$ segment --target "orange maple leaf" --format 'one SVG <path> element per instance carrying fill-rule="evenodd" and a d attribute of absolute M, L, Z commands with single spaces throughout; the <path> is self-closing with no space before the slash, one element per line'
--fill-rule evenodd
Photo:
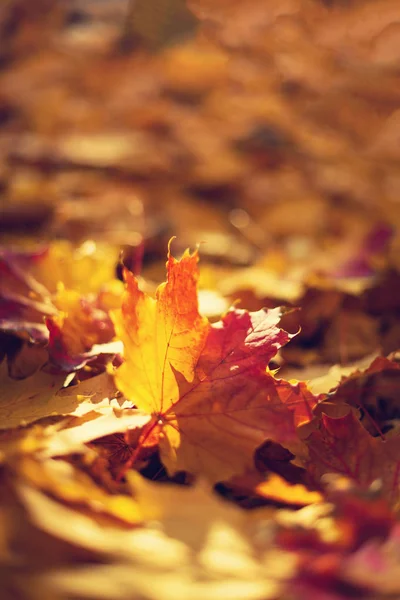
<path fill-rule="evenodd" d="M 288 342 L 292 336 L 278 327 L 282 312 L 279 308 L 250 313 L 244 310 L 232 309 L 217 323 L 212 325 L 199 314 L 197 301 L 198 253 L 186 251 L 180 261 L 168 254 L 167 271 L 167 282 L 159 286 L 155 300 L 139 290 L 137 279 L 129 272 L 125 271 L 126 290 L 121 309 L 112 313 L 115 329 L 125 348 L 125 362 L 115 373 L 117 387 L 141 409 L 153 415 L 150 430 L 159 427 L 161 459 L 170 473 L 182 470 L 204 475 L 214 481 L 221 480 L 243 471 L 252 465 L 254 450 L 268 437 L 288 446 L 298 442 L 294 408 L 285 405 L 278 392 L 279 383 L 267 369 L 268 363 L 282 345 Z"/>

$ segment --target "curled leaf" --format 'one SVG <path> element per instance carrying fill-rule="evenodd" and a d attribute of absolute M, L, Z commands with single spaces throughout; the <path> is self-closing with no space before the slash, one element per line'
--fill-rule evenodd
<path fill-rule="evenodd" d="M 318 430 L 313 432 L 306 441 L 309 452 L 308 470 L 318 483 L 324 474 L 331 473 L 339 473 L 356 482 L 361 486 L 365 488 L 378 479 L 381 483 L 384 494 L 392 506 L 398 505 L 400 498 L 400 438 L 395 436 L 386 440 L 372 437 L 362 425 L 350 409 L 342 416 L 334 418 L 323 413 Z"/>

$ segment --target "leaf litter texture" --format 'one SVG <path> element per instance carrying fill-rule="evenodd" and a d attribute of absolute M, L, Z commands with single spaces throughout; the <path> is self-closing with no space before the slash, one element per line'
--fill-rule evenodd
<path fill-rule="evenodd" d="M 359 1 L 352 3 L 312 2 L 283 2 L 282 5 L 255 1 L 244 2 L 224 1 L 218 5 L 208 0 L 200 0 L 191 4 L 209 8 L 208 23 L 221 10 L 226 11 L 221 19 L 223 28 L 228 30 L 222 32 L 223 41 L 237 49 L 245 42 L 244 52 L 236 51 L 230 55 L 230 71 L 234 74 L 237 70 L 240 83 L 238 98 L 232 98 L 232 82 L 229 77 L 226 87 L 221 83 L 209 94 L 204 94 L 204 100 L 198 99 L 204 109 L 201 117 L 192 123 L 192 111 L 188 111 L 189 120 L 183 112 L 172 107 L 158 104 L 158 96 L 165 98 L 168 89 L 161 88 L 161 94 L 156 94 L 156 104 L 150 97 L 144 112 L 155 112 L 162 126 L 166 121 L 173 132 L 174 138 L 183 136 L 183 148 L 186 144 L 196 157 L 200 146 L 208 146 L 199 142 L 199 138 L 213 141 L 214 128 L 221 122 L 221 129 L 233 130 L 227 141 L 217 147 L 217 151 L 203 158 L 200 152 L 200 158 L 206 165 L 195 164 L 195 169 L 189 173 L 190 183 L 202 183 L 211 186 L 222 179 L 222 183 L 226 182 L 240 197 L 250 211 L 257 206 L 265 207 L 264 199 L 266 191 L 263 182 L 265 165 L 246 169 L 247 161 L 253 161 L 259 150 L 247 152 L 244 161 L 229 161 L 232 153 L 231 148 L 237 136 L 250 137 L 252 132 L 245 127 L 239 133 L 234 125 L 240 120 L 249 121 L 252 128 L 254 122 L 259 130 L 267 132 L 264 154 L 278 155 L 276 160 L 283 168 L 269 170 L 267 191 L 269 195 L 272 181 L 272 197 L 262 214 L 256 209 L 252 215 L 258 221 L 260 215 L 272 231 L 285 232 L 301 228 L 306 237 L 312 238 L 315 231 L 324 231 L 324 244 L 333 221 L 331 212 L 324 209 L 332 204 L 338 206 L 337 198 L 349 197 L 356 202 L 361 202 L 367 214 L 371 205 L 378 204 L 377 209 L 381 216 L 382 204 L 389 222 L 398 221 L 398 212 L 388 206 L 396 204 L 399 184 L 395 176 L 396 168 L 395 160 L 387 161 L 387 155 L 398 159 L 398 145 L 396 141 L 397 122 L 395 112 L 392 118 L 388 118 L 398 102 L 397 67 L 398 44 L 393 42 L 396 35 L 396 20 L 399 8 L 396 2 L 389 0 L 379 3 Z M 11 74 L 11 85 L 6 85 L 8 97 L 13 105 L 13 95 L 16 99 L 17 112 L 22 111 L 22 115 L 32 117 L 39 134 L 36 141 L 40 143 L 40 135 L 44 134 L 53 138 L 48 155 L 57 155 L 58 145 L 63 147 L 68 160 L 68 145 L 70 149 L 69 159 L 76 162 L 83 155 L 83 163 L 104 165 L 104 159 L 96 163 L 97 152 L 93 152 L 94 158 L 85 148 L 89 142 L 90 149 L 103 145 L 112 157 L 113 135 L 88 135 L 80 132 L 82 121 L 86 125 L 93 117 L 96 124 L 103 119 L 107 124 L 112 114 L 129 129 L 142 133 L 143 125 L 141 118 L 143 101 L 141 92 L 139 96 L 138 110 L 132 110 L 136 100 L 134 92 L 129 102 L 123 102 L 117 91 L 122 89 L 122 99 L 126 94 L 127 70 L 117 64 L 113 70 L 113 85 L 107 86 L 112 96 L 107 95 L 100 104 L 105 108 L 101 114 L 89 103 L 80 103 L 81 111 L 70 110 L 71 102 L 60 102 L 60 98 L 71 97 L 72 105 L 76 104 L 74 97 L 75 91 L 69 77 L 57 80 L 59 89 L 45 81 L 38 98 L 43 100 L 35 103 L 39 110 L 32 105 L 30 90 L 34 89 L 37 97 L 38 88 L 36 80 L 38 68 L 41 73 L 50 56 L 47 50 L 49 30 L 53 19 L 40 19 L 47 13 L 49 6 L 46 0 L 40 0 L 35 8 L 27 9 L 27 27 L 17 28 L 16 46 L 21 55 L 17 63 L 17 72 L 24 85 L 18 84 L 11 69 L 5 68 L 4 73 L 7 84 Z M 93 571 L 93 565 L 85 563 L 84 572 L 76 570 L 64 553 L 63 562 L 69 564 L 60 575 L 51 572 L 44 575 L 54 592 L 51 596 L 62 595 L 82 597 L 85 584 L 89 584 L 91 597 L 103 594 L 113 599 L 136 594 L 135 584 L 136 570 L 130 563 L 124 570 L 125 565 L 106 565 L 104 572 L 101 565 Z M 166 60 L 161 57 L 163 80 L 167 78 L 167 85 L 177 88 L 186 94 L 191 85 L 197 90 L 202 88 L 201 69 L 197 69 L 195 65 L 205 65 L 204 69 L 213 71 L 212 62 L 217 53 L 211 48 L 211 61 L 200 51 L 202 59 L 198 60 L 199 50 L 198 44 L 189 44 L 172 51 Z M 336 582 L 331 570 L 327 574 L 326 559 L 332 558 L 332 544 L 327 543 L 320 562 L 310 543 L 300 550 L 306 575 L 296 580 L 289 596 L 295 599 L 332 596 L 330 586 L 336 590 L 343 590 L 343 581 Z M 356 592 L 345 594 L 361 598 L 370 584 L 373 591 L 367 595 L 377 598 L 386 591 L 397 597 L 400 591 L 395 587 L 396 577 L 390 575 L 383 551 L 377 542 L 369 540 L 375 547 L 364 548 L 358 557 L 358 578 L 353 570 L 353 576 L 344 579 L 360 586 Z M 78 42 L 78 53 L 71 44 L 66 52 L 59 52 L 59 71 L 68 71 L 68 66 L 63 57 L 75 56 L 79 71 L 75 73 L 76 86 L 81 94 L 80 75 L 85 79 L 85 86 L 88 90 L 87 94 L 98 96 L 99 91 L 98 78 L 103 84 L 104 61 L 96 62 L 95 52 L 88 62 L 89 71 L 85 70 L 85 62 L 82 58 L 82 47 Z M 99 200 L 105 200 L 104 204 L 112 205 L 113 216 L 116 210 L 116 203 L 110 201 L 102 174 L 89 185 L 94 204 L 88 212 L 91 226 L 102 217 Z M 194 596 L 192 587 L 182 585 L 177 579 L 178 587 L 169 585 L 171 581 L 162 576 L 158 587 L 154 592 L 157 598 L 162 598 L 163 592 L 177 599 L 179 590 L 185 598 Z M 128 146 L 129 166 L 143 163 L 135 153 L 135 146 L 140 145 L 141 153 L 149 146 L 147 135 L 149 117 L 144 116 L 146 135 L 137 141 L 128 137 Z M 306 511 L 301 513 L 297 525 L 301 532 L 292 533 L 293 541 L 303 536 L 307 543 L 311 541 L 307 526 L 310 522 Z M 172 553 L 173 545 L 155 546 L 156 536 L 150 537 L 141 547 L 144 555 L 149 547 L 159 549 L 154 554 L 164 555 L 170 550 L 174 558 L 181 556 Z M 292 176 L 292 168 L 294 161 L 298 176 L 293 183 L 300 201 L 295 202 L 289 197 L 285 186 Z M 176 210 L 177 195 L 175 189 L 162 191 L 162 205 L 171 204 L 173 213 L 181 212 Z M 384 580 L 388 587 L 377 587 L 375 582 L 366 581 L 366 574 L 376 572 L 378 564 L 385 575 Z M 358 210 L 353 221 L 344 210 L 350 237 L 354 236 L 363 219 Z M 25 164 L 21 170 L 20 161 L 7 160 L 10 177 L 20 181 Z M 259 76 L 248 70 L 248 57 L 250 53 L 263 59 Z M 164 160 L 169 179 L 175 168 L 176 179 L 181 178 L 182 160 L 168 161 Z M 114 192 L 113 199 L 121 195 L 125 197 L 132 193 L 132 189 L 119 189 L 114 178 L 108 185 Z M 59 188 L 53 185 L 58 176 L 46 171 L 45 179 L 52 182 L 55 192 L 46 187 L 46 192 L 60 200 Z M 37 514 L 44 518 L 55 508 L 55 503 L 40 504 Z M 23 145 L 25 132 L 22 126 L 22 136 L 16 135 L 10 145 L 11 153 Z M 75 135 L 67 135 L 57 144 L 60 129 L 65 134 L 65 120 L 68 115 L 67 122 L 72 124 Z M 150 144 L 151 158 L 166 153 L 158 137 L 154 149 Z M 54 520 L 55 532 L 64 523 L 68 526 L 71 512 L 67 512 L 60 518 Z M 398 567 L 399 560 L 396 554 L 396 539 L 393 535 L 391 550 L 387 547 L 390 556 Z M 196 505 L 192 498 L 183 500 L 175 496 L 174 500 L 178 507 Z M 268 131 L 272 131 L 272 138 L 277 138 L 283 149 L 268 146 Z M 41 39 L 36 54 L 32 42 L 32 30 L 38 32 Z M 329 49 L 329 54 L 317 47 L 310 48 L 311 38 L 322 41 L 322 45 Z M 183 218 L 181 228 L 187 236 L 188 244 L 194 238 L 188 230 L 187 218 Z M 186 530 L 194 529 L 197 513 L 190 515 L 185 525 Z M 322 591 L 309 584 L 312 578 L 326 581 Z M 64 13 L 59 20 L 63 27 L 62 34 L 51 32 L 53 40 L 64 39 Z M 153 582 L 159 574 L 159 566 L 146 572 L 146 576 Z M 206 589 L 208 595 L 212 597 L 222 597 L 221 588 Z M 299 219 L 292 220 L 293 209 L 298 209 L 298 202 L 307 209 L 298 214 Z M 328 520 L 320 517 L 318 531 L 329 530 Z M 328 334 L 326 342 L 330 359 L 333 360 L 332 341 Z M 139 586 L 141 595 L 152 595 L 149 582 L 145 591 L 142 582 Z M 271 62 L 274 66 L 274 74 L 265 76 L 265 65 Z M 143 61 L 143 70 L 153 75 L 151 61 Z M 309 129 L 313 111 L 317 115 L 315 131 Z M 120 168 L 125 166 L 118 153 L 114 162 Z M 73 197 L 71 213 L 76 220 L 76 199 Z M 293 137 L 296 160 L 290 159 L 290 149 L 293 143 Z M 341 470 L 334 460 L 330 460 L 330 469 Z M 227 597 L 232 598 L 232 586 L 228 584 L 226 588 Z M 377 96 L 380 107 L 379 112 L 371 100 Z M 158 486 L 152 490 L 151 496 L 155 497 L 161 492 Z M 49 590 L 45 587 L 39 597 L 49 596 Z M 99 545 L 104 544 L 110 535 L 98 539 Z M 31 592 L 36 588 L 34 581 L 26 587 Z M 290 135 L 286 123 L 289 119 L 293 123 Z M 360 513 L 353 513 L 353 521 L 360 521 Z M 249 597 L 248 590 L 240 589 L 238 593 Z M 135 79 L 139 81 L 143 73 L 135 71 Z M 40 499 L 33 493 L 31 506 Z M 183 65 L 188 64 L 189 68 L 176 68 L 183 59 Z M 290 218 L 276 219 L 282 212 Z M 205 597 L 205 588 L 200 589 L 201 600 Z M 26 195 L 26 185 L 17 185 Z M 356 406 L 362 411 L 365 405 L 364 401 Z M 306 420 L 300 409 L 301 425 Z M 367 513 L 371 521 L 372 508 L 368 507 Z M 366 152 L 360 154 L 359 150 L 360 142 Z M 318 416 L 317 420 L 323 433 L 324 427 Z M 315 165 L 310 176 L 309 162 Z M 48 117 L 41 117 L 42 106 Z M 44 545 L 39 545 L 37 555 L 41 553 Z M 361 352 L 365 350 L 365 343 L 362 339 Z M 341 530 L 342 539 L 346 539 L 346 532 Z M 63 592 L 57 586 L 57 582 L 64 586 Z M 209 107 L 217 111 L 218 120 Z M 62 12 L 59 5 L 55 4 L 56 11 Z M 302 177 L 302 169 L 306 169 L 307 175 Z M 128 67 L 131 74 L 132 63 L 128 62 Z M 398 259 L 393 251 L 393 257 L 398 265 Z M 346 402 L 352 395 L 346 392 Z M 336 437 L 341 437 L 332 425 Z M 73 585 L 77 581 L 73 591 L 67 587 Z M 186 172 L 184 184 L 188 188 Z M 346 452 L 343 444 L 339 452 Z M 316 547 L 321 553 L 322 543 Z M 118 79 L 123 80 L 123 85 L 118 85 Z M 176 564 L 171 563 L 171 569 L 176 569 Z M 315 246 L 311 245 L 311 252 L 315 252 Z M 284 14 L 279 20 L 275 17 L 280 14 Z M 75 155 L 70 147 L 75 145 Z M 100 158 L 105 149 L 100 148 Z M 285 557 L 279 556 L 280 562 L 284 561 Z M 185 86 L 185 80 L 189 80 L 189 86 Z M 211 514 L 215 510 L 208 505 Z M 87 540 L 95 538 L 87 534 Z M 289 175 L 285 177 L 286 165 Z M 264 589 L 263 599 L 268 595 Z M 348 548 L 343 542 L 341 548 Z M 342 73 L 337 72 L 338 64 Z M 379 18 L 375 17 L 379 8 Z M 264 80 L 272 79 L 272 84 Z M 185 126 L 189 135 L 185 136 Z M 133 157 L 129 153 L 133 147 Z M 305 224 L 300 224 L 305 216 Z M 178 99 L 178 106 L 181 101 L 181 95 Z M 9 99 L 5 106 L 7 112 Z M 207 214 L 206 220 L 212 221 Z M 123 545 L 120 537 L 118 544 Z M 29 142 L 27 155 L 29 160 Z M 278 139 L 283 137 L 283 144 Z M 301 167 L 302 157 L 305 162 Z M 376 436 L 376 431 L 369 431 Z M 33 195 L 38 193 L 34 188 Z M 168 532 L 171 538 L 171 527 Z M 28 196 L 33 193 L 29 189 Z"/>
<path fill-rule="evenodd" d="M 252 598 L 256 599 L 276 598 L 281 585 L 278 576 L 291 575 L 294 561 L 287 561 L 278 573 L 268 566 L 268 556 L 280 556 L 279 552 L 268 547 L 257 548 L 254 526 L 248 527 L 246 514 L 236 507 L 227 505 L 205 486 L 199 485 L 193 488 L 180 488 L 171 484 L 160 486 L 137 475 L 129 484 L 132 496 L 126 496 L 125 507 L 131 503 L 131 517 L 136 514 L 137 522 L 147 523 L 146 527 L 132 527 L 132 523 L 119 523 L 114 520 L 102 521 L 101 515 L 80 510 L 77 503 L 62 504 L 32 484 L 32 478 L 19 478 L 11 483 L 12 492 L 22 506 L 20 517 L 30 523 L 36 533 L 45 533 L 53 545 L 54 555 L 41 555 L 33 570 L 18 577 L 18 570 L 11 569 L 8 575 L 15 589 L 29 598 L 35 597 L 35 592 L 45 590 L 54 597 L 114 599 L 118 598 L 146 598 L 150 599 L 195 598 L 200 600 L 206 596 L 222 598 Z M 31 549 L 17 528 L 10 532 L 18 557 L 29 556 Z M 60 548 L 64 548 L 64 560 L 62 564 L 57 563 Z M 197 515 L 197 527 L 191 527 L 194 511 Z M 30 540 L 35 550 L 39 536 Z M 123 497 L 114 497 L 122 503 Z"/>
<path fill-rule="evenodd" d="M 145 598 L 203 598 L 206 593 L 232 599 L 232 580 L 238 598 L 278 598 L 303 586 L 305 597 L 334 582 L 353 581 L 358 590 L 363 588 L 357 573 L 366 556 L 364 545 L 380 527 L 382 539 L 373 551 L 386 557 L 386 540 L 393 528 L 388 504 L 398 507 L 396 436 L 385 441 L 371 436 L 359 421 L 356 409 L 348 406 L 348 414 L 339 415 L 345 403 L 334 393 L 315 396 L 304 382 L 279 380 L 267 365 L 291 336 L 279 327 L 283 309 L 262 310 L 251 313 L 233 307 L 214 325 L 200 315 L 197 303 L 198 255 L 186 251 L 180 261 L 168 254 L 167 281 L 158 288 L 155 299 L 142 292 L 135 277 L 126 270 L 126 287 L 121 310 L 112 313 L 117 335 L 125 345 L 125 362 L 110 375 L 103 373 L 55 393 L 60 404 L 51 405 L 60 420 L 46 422 L 46 414 L 36 413 L 33 428 L 11 429 L 14 437 L 0 440 L 12 493 L 22 502 L 23 513 L 13 517 L 13 524 L 7 531 L 6 539 L 24 558 L 37 548 L 44 533 L 48 544 L 39 572 L 21 573 L 13 567 L 7 575 L 10 587 L 30 599 L 30 588 L 58 597 L 134 598 L 138 594 Z M 108 463 L 98 452 L 103 436 L 126 435 L 133 430 L 133 455 L 157 432 L 161 458 L 171 476 L 180 469 L 215 482 L 250 470 L 248 494 L 257 494 L 269 504 L 314 505 L 300 511 L 297 523 L 288 516 L 293 513 L 268 508 L 253 519 L 241 512 L 232 521 L 227 504 L 216 506 L 212 492 L 142 482 L 133 471 L 126 472 L 127 483 L 119 483 L 106 476 Z M 291 450 L 306 474 L 314 478 L 318 492 L 302 484 L 288 485 L 282 477 L 269 474 L 267 480 L 251 479 L 255 451 L 267 438 Z M 363 494 L 377 478 L 383 483 L 378 508 L 368 500 L 363 517 L 358 509 L 356 524 L 348 504 L 332 521 L 324 477 L 333 473 L 344 475 L 357 484 L 355 505 L 360 506 L 357 494 Z M 374 373 L 396 370 L 391 361 L 382 361 L 369 368 Z M 51 554 L 58 545 L 63 565 L 52 568 Z M 322 562 L 334 552 L 335 556 L 328 580 Z M 28 391 L 37 373 L 15 383 Z M 392 578 L 395 551 L 391 549 L 385 567 Z M 343 560 L 347 552 L 354 552 L 362 550 L 347 567 Z M 35 410 L 27 393 L 21 412 Z M 254 532 L 249 536 L 252 525 L 266 536 L 262 545 Z M 102 564 L 95 568 L 85 560 L 100 555 Z M 370 531 L 362 536 L 357 528 L 364 518 Z M 320 537 L 325 528 L 330 528 L 333 542 Z M 163 531 L 149 524 L 156 518 Z M 314 559 L 317 551 L 323 555 L 320 562 Z M 336 417 L 327 414 L 333 404 Z M 280 532 L 272 545 L 272 532 Z M 123 395 L 118 398 L 115 383 Z M 18 519 L 27 526 L 17 527 Z"/>
<path fill-rule="evenodd" d="M 26 464 L 23 472 L 9 480 L 8 490 L 13 512 L 26 527 L 12 526 L 6 536 L 13 541 L 14 556 L 23 561 L 36 551 L 38 559 L 28 572 L 22 572 L 13 564 L 4 575 L 4 581 L 24 598 L 35 599 L 45 593 L 55 598 L 146 599 L 198 598 L 247 599 L 324 597 L 331 585 L 342 587 L 350 580 L 358 597 L 365 598 L 377 589 L 373 580 L 364 585 L 359 576 L 360 565 L 366 565 L 372 549 L 388 579 L 384 589 L 396 592 L 398 585 L 393 568 L 397 530 L 380 501 L 340 482 L 330 485 L 326 495 L 331 502 L 295 511 L 274 511 L 261 509 L 250 514 L 226 503 L 200 483 L 190 488 L 168 484 L 161 486 L 132 472 L 128 478 L 128 494 L 125 499 L 116 495 L 113 502 L 91 485 L 88 492 L 82 484 L 85 478 L 74 475 L 72 468 L 43 468 Z M 69 478 L 74 482 L 67 492 L 71 496 L 62 504 L 59 498 L 66 493 L 57 485 Z M 355 508 L 367 521 L 362 532 L 353 516 Z M 103 510 L 88 511 L 83 508 L 95 500 Z M 43 552 L 37 552 L 42 539 L 48 540 Z M 385 529 L 384 535 L 376 536 L 377 526 Z M 54 488 L 52 496 L 43 492 L 50 487 Z M 105 520 L 102 511 L 112 517 Z M 303 586 L 309 594 L 301 595 Z M 138 526 L 141 520 L 146 526 Z"/>

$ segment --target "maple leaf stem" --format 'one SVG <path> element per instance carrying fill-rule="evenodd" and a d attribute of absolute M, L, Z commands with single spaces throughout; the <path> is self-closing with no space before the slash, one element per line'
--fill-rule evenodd
<path fill-rule="evenodd" d="M 115 480 L 119 483 L 125 476 L 128 470 L 133 467 L 143 446 L 143 445 L 150 436 L 159 423 L 159 419 L 157 417 L 153 417 L 153 418 L 147 425 L 141 435 L 138 441 L 137 445 L 135 449 L 118 474 Z"/>
<path fill-rule="evenodd" d="M 363 408 L 365 416 L 367 417 L 371 424 L 376 430 L 382 440 L 385 442 L 386 438 L 377 422 L 372 416 L 366 408 L 360 403 L 360 406 Z"/>

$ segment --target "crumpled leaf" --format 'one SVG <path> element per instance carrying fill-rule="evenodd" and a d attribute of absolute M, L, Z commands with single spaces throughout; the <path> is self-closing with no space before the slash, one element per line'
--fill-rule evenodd
<path fill-rule="evenodd" d="M 117 257 L 115 251 L 96 246 L 94 242 L 89 241 L 75 249 L 69 242 L 58 242 L 34 252 L 17 252 L 3 251 L 0 255 L 0 270 L 2 277 L 0 288 L 0 328 L 40 343 L 49 341 L 48 350 L 52 363 L 67 372 L 81 368 L 89 359 L 94 358 L 97 354 L 88 354 L 95 344 L 99 346 L 111 341 L 114 334 L 113 327 L 108 315 L 109 309 L 119 307 L 122 284 L 114 278 L 114 270 Z M 103 351 L 98 347 L 98 354 Z"/>
<path fill-rule="evenodd" d="M 372 435 L 385 434 L 391 430 L 396 421 L 400 416 L 400 411 L 398 407 L 398 398 L 400 390 L 400 365 L 398 361 L 380 356 L 375 358 L 369 365 L 362 368 L 354 369 L 340 380 L 340 384 L 331 392 L 336 403 L 344 402 L 359 409 L 362 414 L 362 421 L 364 426 Z"/>
<path fill-rule="evenodd" d="M 71 372 L 80 368 L 100 354 L 114 354 L 122 351 L 117 342 L 114 347 L 110 342 L 114 336 L 114 328 L 107 312 L 108 308 L 114 308 L 119 305 L 119 295 L 109 294 L 107 298 L 107 310 L 104 310 L 101 294 L 96 301 L 84 299 L 78 292 L 71 290 L 66 290 L 60 285 L 54 301 L 59 313 L 54 317 L 47 317 L 46 322 L 49 333 L 48 349 L 51 362 L 57 367 L 67 372 Z"/>
<path fill-rule="evenodd" d="M 343 407 L 342 416 L 333 417 L 323 414 L 316 431 L 312 432 L 305 441 L 309 452 L 309 459 L 306 466 L 309 473 L 318 484 L 324 474 L 331 473 L 339 473 L 356 482 L 362 487 L 366 488 L 376 480 L 381 482 L 384 495 L 392 506 L 398 506 L 400 498 L 400 437 L 396 436 L 386 439 L 372 437 L 365 429 L 349 407 Z"/>
<path fill-rule="evenodd" d="M 133 275 L 125 272 L 127 287 L 121 311 L 112 312 L 117 335 L 122 339 L 125 349 L 125 362 L 116 372 L 116 383 L 120 390 L 140 408 L 153 416 L 148 432 L 159 427 L 161 458 L 171 474 L 179 470 L 203 474 L 216 481 L 240 472 L 251 466 L 254 450 L 268 437 L 288 445 L 297 443 L 295 415 L 298 404 L 305 405 L 304 396 L 300 394 L 293 401 L 291 389 L 280 396 L 280 383 L 265 369 L 279 348 L 292 337 L 277 326 L 283 313 L 279 308 L 251 313 L 237 309 L 230 310 L 218 323 L 211 325 L 198 313 L 197 298 L 197 252 L 191 254 L 187 251 L 179 262 L 169 252 L 167 266 L 168 273 L 167 282 L 158 288 L 155 301 L 141 292 Z M 317 402 L 310 393 L 310 407 Z M 303 413 L 299 418 L 301 422 L 306 418 Z"/>
<path fill-rule="evenodd" d="M 48 319 L 46 322 L 49 333 L 49 340 L 48 347 L 50 363 L 53 369 L 59 372 L 71 373 L 77 371 L 96 359 L 101 356 L 107 356 L 116 358 L 117 360 L 122 351 L 122 344 L 117 340 L 103 343 L 95 344 L 85 351 L 76 354 L 68 347 L 68 343 L 64 337 L 62 328 L 52 321 Z M 82 346 L 83 340 L 77 339 L 72 346 Z M 103 329 L 102 324 L 99 329 Z"/>

